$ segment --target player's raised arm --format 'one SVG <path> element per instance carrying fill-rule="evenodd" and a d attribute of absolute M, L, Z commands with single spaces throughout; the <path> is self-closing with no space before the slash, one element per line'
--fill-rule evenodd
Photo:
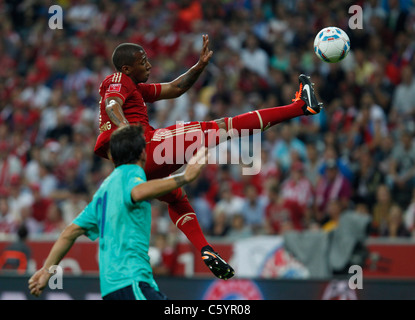
<path fill-rule="evenodd" d="M 132 199 L 136 202 L 153 199 L 193 181 L 198 177 L 207 163 L 208 153 L 208 149 L 202 146 L 198 151 L 189 161 L 184 172 L 161 179 L 154 179 L 138 185 L 132 189 L 131 194 Z"/>
<path fill-rule="evenodd" d="M 105 107 L 105 109 L 110 119 L 117 127 L 121 127 L 129 124 L 128 120 L 126 118 L 122 109 L 123 102 L 121 98 L 115 97 L 110 97 L 105 100 L 106 109 Z"/>
<path fill-rule="evenodd" d="M 208 35 L 203 35 L 203 46 L 201 50 L 199 59 L 197 63 L 193 66 L 186 72 L 174 80 L 168 83 L 161 83 L 161 91 L 160 95 L 158 99 L 169 99 L 178 97 L 190 89 L 197 80 L 205 68 L 208 64 L 214 52 L 209 49 L 209 39 Z"/>

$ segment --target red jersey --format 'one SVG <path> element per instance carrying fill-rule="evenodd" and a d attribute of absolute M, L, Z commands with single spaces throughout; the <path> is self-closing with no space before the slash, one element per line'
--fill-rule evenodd
<path fill-rule="evenodd" d="M 145 84 L 143 83 L 135 84 L 130 77 L 120 72 L 107 76 L 101 84 L 99 89 L 99 93 L 101 97 L 100 102 L 99 129 L 100 131 L 94 151 L 99 157 L 107 158 L 107 152 L 109 144 L 109 140 L 112 132 L 118 127 L 112 123 L 106 112 L 105 99 L 112 97 L 119 97 L 123 102 L 122 108 L 125 116 L 129 123 L 139 123 L 143 126 L 144 132 L 154 130 L 149 124 L 146 102 L 155 102 L 160 95 L 161 91 L 161 84 Z"/>

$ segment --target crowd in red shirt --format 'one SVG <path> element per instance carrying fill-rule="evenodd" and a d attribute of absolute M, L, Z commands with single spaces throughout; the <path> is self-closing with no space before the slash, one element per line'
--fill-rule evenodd
<path fill-rule="evenodd" d="M 153 66 L 149 82 L 170 81 L 193 65 L 198 59 L 202 33 L 208 33 L 214 54 L 211 63 L 191 90 L 175 101 L 161 101 L 148 104 L 149 123 L 156 129 L 182 121 L 209 120 L 239 114 L 250 110 L 289 104 L 297 89 L 299 73 L 310 74 L 325 108 L 318 116 L 298 118 L 271 128 L 261 135 L 261 173 L 251 176 L 242 175 L 240 165 L 214 164 L 208 166 L 200 179 L 186 188 L 203 229 L 208 236 L 278 234 L 294 229 L 320 228 L 339 217 L 330 217 L 328 204 L 335 201 L 342 210 L 354 210 L 373 216 L 379 200 L 378 189 L 386 189 L 394 203 L 393 220 L 387 211 L 380 222 L 377 218 L 371 235 L 410 236 L 414 227 L 413 192 L 415 179 L 414 113 L 415 107 L 415 10 L 409 1 L 397 1 L 395 8 L 387 1 L 361 2 L 364 14 L 364 29 L 348 29 L 347 1 L 336 1 L 327 6 L 321 1 L 284 2 L 247 0 L 243 1 L 162 1 L 87 1 L 69 1 L 57 1 L 64 9 L 64 29 L 49 29 L 47 7 L 43 2 L 5 1 L 0 4 L 0 11 L 4 13 L 0 25 L 0 234 L 15 233 L 19 225 L 27 223 L 30 235 L 56 234 L 81 211 L 101 182 L 113 170 L 110 163 L 95 156 L 93 150 L 98 132 L 98 88 L 103 79 L 114 72 L 110 57 L 114 48 L 121 42 L 135 42 L 144 47 Z M 351 53 L 341 64 L 322 63 L 314 54 L 312 46 L 315 34 L 324 26 L 335 25 L 345 30 L 351 39 Z M 158 203 L 154 206 L 162 212 L 155 217 L 154 232 L 165 234 L 172 231 L 166 222 L 167 211 Z M 234 216 L 242 216 L 245 232 L 231 233 Z M 255 185 L 257 201 L 248 198 L 246 185 Z M 396 222 L 408 232 L 399 234 L 391 232 Z M 215 228 L 223 223 L 226 228 Z"/>

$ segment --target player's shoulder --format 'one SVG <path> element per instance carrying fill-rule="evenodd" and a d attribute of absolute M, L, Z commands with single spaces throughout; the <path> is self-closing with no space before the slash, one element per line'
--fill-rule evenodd
<path fill-rule="evenodd" d="M 116 72 L 112 74 L 107 76 L 104 80 L 103 83 L 110 84 L 114 84 L 121 83 L 127 85 L 134 85 L 134 83 L 131 78 L 121 72 Z"/>
<path fill-rule="evenodd" d="M 127 181 L 131 179 L 136 183 L 140 183 L 148 181 L 145 172 L 143 168 L 137 165 L 121 165 L 123 166 L 118 167 L 119 170 L 123 176 L 123 181 Z"/>

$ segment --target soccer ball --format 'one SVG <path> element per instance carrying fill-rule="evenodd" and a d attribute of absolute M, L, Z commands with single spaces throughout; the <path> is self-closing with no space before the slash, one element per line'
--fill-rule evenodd
<path fill-rule="evenodd" d="M 319 32 L 316 36 L 314 42 L 314 49 L 315 53 L 322 61 L 330 63 L 334 63 L 338 62 L 342 60 L 346 57 L 350 50 L 350 40 L 347 34 L 341 29 L 337 27 L 326 27 Z"/>

